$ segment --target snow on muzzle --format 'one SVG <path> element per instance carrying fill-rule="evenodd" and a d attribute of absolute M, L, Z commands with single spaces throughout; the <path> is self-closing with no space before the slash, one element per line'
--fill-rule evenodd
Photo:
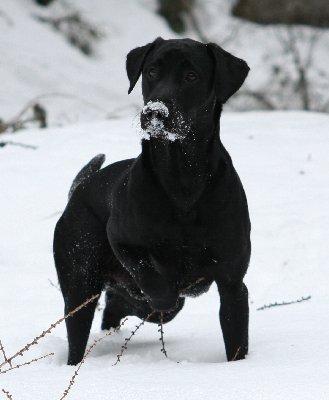
<path fill-rule="evenodd" d="M 186 124 L 182 116 L 178 111 L 173 109 L 169 112 L 168 107 L 161 101 L 150 101 L 143 107 L 140 118 L 141 122 L 142 138 L 149 141 L 151 137 L 170 141 L 181 140 L 185 137 L 188 130 L 188 124 Z"/>

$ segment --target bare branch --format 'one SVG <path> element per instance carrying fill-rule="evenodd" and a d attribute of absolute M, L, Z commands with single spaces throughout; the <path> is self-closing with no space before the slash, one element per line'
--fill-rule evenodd
<path fill-rule="evenodd" d="M 124 343 L 121 347 L 121 351 L 120 352 L 117 356 L 117 359 L 113 366 L 117 365 L 121 360 L 121 358 L 125 350 L 127 350 L 127 346 L 130 341 L 143 324 L 157 312 L 153 311 L 149 314 L 148 314 L 146 318 L 142 320 L 142 321 L 140 324 L 136 325 L 135 329 L 132 332 L 131 330 L 131 335 L 127 338 L 125 338 L 125 342 Z"/>
<path fill-rule="evenodd" d="M 29 104 L 21 111 L 17 117 L 7 122 L 0 120 L 0 134 L 10 129 L 15 132 L 16 131 L 24 128 L 27 123 L 32 122 L 39 122 L 41 128 L 47 127 L 47 114 L 45 109 L 39 103 Z M 32 107 L 33 116 L 25 119 L 22 118 L 25 112 Z"/>
<path fill-rule="evenodd" d="M 9 361 L 6 355 L 6 353 L 3 345 L 1 339 L 0 342 L 0 351 L 2 352 L 4 359 L 4 360 L 7 364 L 8 362 L 11 368 L 12 366 L 11 361 Z M 1 373 L 1 368 L 0 371 Z"/>
<path fill-rule="evenodd" d="M 158 332 L 160 332 L 160 336 L 159 341 L 160 339 L 162 345 L 161 352 L 165 355 L 166 359 L 168 357 L 167 354 L 165 347 L 164 337 L 163 326 L 163 312 L 161 312 L 160 315 L 160 323 L 158 324 L 159 330 L 158 328 Z"/>
<path fill-rule="evenodd" d="M 54 355 L 54 353 L 50 353 L 43 356 L 36 358 L 24 363 L 13 366 L 5 370 L 0 370 L 0 374 L 4 374 L 15 369 L 19 369 L 20 367 L 32 364 L 34 362 L 36 362 L 47 357 Z"/>
<path fill-rule="evenodd" d="M 241 346 L 239 347 L 238 348 L 234 356 L 230 361 L 236 361 L 237 358 L 240 352 L 241 348 Z"/>
<path fill-rule="evenodd" d="M 322 32 L 318 29 L 313 31 L 310 37 L 308 53 L 307 57 L 305 61 L 305 68 L 308 69 L 312 64 L 314 53 L 316 46 L 317 45 L 320 38 Z"/>
<path fill-rule="evenodd" d="M 72 316 L 80 310 L 85 307 L 94 300 L 99 298 L 99 294 L 97 294 L 88 299 L 80 305 L 63 317 L 61 318 L 53 324 L 51 324 L 49 328 L 33 339 L 34 340 L 23 347 L 23 348 L 18 351 L 12 356 L 2 363 L 0 365 L 0 370 L 4 365 L 12 363 L 11 362 L 11 361 L 19 356 L 22 356 L 24 352 L 28 351 L 33 345 L 37 344 L 39 340 L 48 334 L 56 327 L 61 323 L 68 318 Z"/>
<path fill-rule="evenodd" d="M 245 96 L 252 97 L 262 104 L 264 106 L 269 110 L 273 110 L 277 108 L 276 107 L 263 92 L 259 91 L 255 91 L 246 89 L 242 90 L 237 94 L 240 96 Z"/>
<path fill-rule="evenodd" d="M 32 149 L 35 150 L 39 147 L 32 145 L 30 145 L 18 142 L 8 141 L 1 141 L 0 143 L 0 147 L 3 147 L 7 145 L 12 145 L 28 149 Z"/>
<path fill-rule="evenodd" d="M 63 394 L 60 400 L 63 400 L 68 394 L 73 385 L 74 385 L 76 377 L 78 376 L 78 374 L 88 355 L 94 348 L 97 344 L 105 338 L 119 331 L 119 330 L 125 323 L 128 319 L 129 318 L 125 318 L 115 330 L 107 332 L 106 334 L 99 338 L 95 340 L 94 341 L 89 347 L 85 353 L 82 359 L 70 380 L 68 387 L 64 390 Z"/>
<path fill-rule="evenodd" d="M 268 304 L 261 307 L 257 308 L 257 310 L 262 310 L 278 306 L 281 306 L 293 304 L 300 303 L 304 301 L 310 300 L 311 298 L 310 294 L 309 296 L 305 297 L 306 298 L 302 297 L 299 299 L 288 302 L 282 301 L 284 302 L 279 303 L 277 302 Z"/>
<path fill-rule="evenodd" d="M 13 400 L 13 398 L 9 391 L 7 391 L 4 389 L 2 389 L 2 392 L 6 395 L 7 399 L 12 400 Z"/>

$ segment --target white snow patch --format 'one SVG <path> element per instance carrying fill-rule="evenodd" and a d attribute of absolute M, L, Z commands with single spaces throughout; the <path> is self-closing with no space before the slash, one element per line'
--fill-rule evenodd
<path fill-rule="evenodd" d="M 124 341 L 140 320 L 131 316 L 120 333 L 105 340 L 88 356 L 68 397 L 73 400 L 120 398 L 126 400 L 205 399 L 246 400 L 327 400 L 329 391 L 328 370 L 329 349 L 328 288 L 329 271 L 328 267 L 329 193 L 328 177 L 329 163 L 329 117 L 324 114 L 287 112 L 223 113 L 221 124 L 221 137 L 233 160 L 247 193 L 252 225 L 252 257 L 246 280 L 250 297 L 250 351 L 247 360 L 227 363 L 218 317 L 219 299 L 217 288 L 213 285 L 208 292 L 196 299 L 188 298 L 184 308 L 173 321 L 164 326 L 165 341 L 169 359 L 165 359 L 160 350 L 157 324 L 144 324 L 129 344 L 119 365 L 112 367 Z M 139 155 L 140 144 L 128 118 L 94 123 L 74 125 L 64 128 L 22 131 L 14 137 L 19 142 L 39 146 L 35 151 L 9 145 L 0 149 L 0 185 L 2 189 L 0 199 L 0 266 L 1 270 L 0 289 L 0 337 L 9 357 L 60 317 L 64 311 L 61 293 L 48 282 L 57 282 L 52 253 L 52 242 L 54 226 L 66 204 L 68 190 L 75 175 L 93 156 L 107 149 L 107 159 L 110 163 Z M 1 375 L 1 388 L 9 390 L 15 400 L 59 399 L 74 372 L 74 368 L 66 366 L 67 346 L 65 323 L 16 361 L 21 363 L 54 351 L 55 356 Z M 311 300 L 297 304 L 257 311 L 264 304 L 292 300 L 312 295 Z M 89 343 L 103 334 L 100 330 L 101 311 L 97 309 Z M 2 140 L 11 140 L 14 135 L 2 134 Z"/>

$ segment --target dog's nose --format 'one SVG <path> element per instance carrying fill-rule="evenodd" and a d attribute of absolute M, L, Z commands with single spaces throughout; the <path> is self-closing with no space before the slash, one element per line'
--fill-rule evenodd
<path fill-rule="evenodd" d="M 144 106 L 142 111 L 140 121 L 141 119 L 141 125 L 142 129 L 146 130 L 147 129 L 152 131 L 152 133 L 159 133 L 163 129 L 165 121 L 169 115 L 169 111 L 167 106 L 161 101 L 148 101 L 148 103 Z"/>
<path fill-rule="evenodd" d="M 145 108 L 144 106 L 143 112 L 147 117 L 151 119 L 154 118 L 160 118 L 164 116 L 164 115 L 161 111 L 156 109 L 152 109 L 147 107 Z"/>
<path fill-rule="evenodd" d="M 146 118 L 150 120 L 154 118 L 159 119 L 163 119 L 168 117 L 169 113 L 168 107 L 161 101 L 150 101 L 143 107 L 142 114 L 146 116 Z"/>

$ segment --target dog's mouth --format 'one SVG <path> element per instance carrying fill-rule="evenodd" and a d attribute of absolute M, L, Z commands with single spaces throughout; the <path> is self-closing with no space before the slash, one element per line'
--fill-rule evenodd
<path fill-rule="evenodd" d="M 181 114 L 176 110 L 169 111 L 168 107 L 162 101 L 149 101 L 143 108 L 140 116 L 142 139 L 149 140 L 152 138 L 156 138 L 162 140 L 167 140 L 171 142 L 178 140 L 180 141 L 184 139 L 189 129 L 188 125 L 184 120 Z"/>

